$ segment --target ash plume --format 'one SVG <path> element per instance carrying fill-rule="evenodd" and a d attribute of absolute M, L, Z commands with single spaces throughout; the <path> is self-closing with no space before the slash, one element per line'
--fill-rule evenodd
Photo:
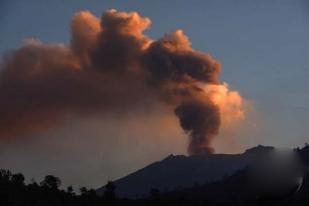
<path fill-rule="evenodd" d="M 230 91 L 227 84 L 222 84 L 219 79 L 221 68 L 220 63 L 207 54 L 192 49 L 189 40 L 180 29 L 157 40 L 152 39 L 143 34 L 144 30 L 148 29 L 151 23 L 150 19 L 142 17 L 136 12 L 125 13 L 114 10 L 108 10 L 102 16 L 100 20 L 88 11 L 83 11 L 76 14 L 71 21 L 71 44 L 44 44 L 37 40 L 31 39 L 26 40 L 20 48 L 9 52 L 3 57 L 0 66 L 0 139 L 15 138 L 41 132 L 58 126 L 69 117 L 92 114 L 120 114 L 134 111 L 139 108 L 146 108 L 151 109 L 151 105 L 156 104 L 164 105 L 174 109 L 182 128 L 190 135 L 190 141 L 188 149 L 189 154 L 211 153 L 215 151 L 211 146 L 212 139 L 219 133 L 220 124 L 227 119 L 232 122 L 244 118 L 244 102 L 238 92 Z"/>
<path fill-rule="evenodd" d="M 180 121 L 181 126 L 184 130 L 188 131 L 190 135 L 191 141 L 188 148 L 188 152 L 191 154 L 195 154 L 212 153 L 214 152 L 210 145 L 212 139 L 217 135 L 219 131 L 220 121 L 220 116 L 218 107 L 211 102 L 210 101 L 206 102 L 194 101 L 189 102 L 182 103 L 182 104 L 176 108 L 175 112 L 178 117 Z"/>

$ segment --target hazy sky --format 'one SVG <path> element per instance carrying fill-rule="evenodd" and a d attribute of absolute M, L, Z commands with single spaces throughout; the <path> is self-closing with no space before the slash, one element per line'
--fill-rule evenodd
<path fill-rule="evenodd" d="M 0 5 L 0 53 L 4 55 L 7 50 L 19 47 L 25 38 L 34 37 L 45 43 L 70 42 L 69 23 L 75 12 L 87 9 L 99 17 L 103 11 L 113 8 L 122 11 L 136 11 L 152 20 L 152 27 L 145 33 L 155 40 L 168 32 L 181 28 L 190 39 L 193 48 L 210 54 L 222 63 L 222 81 L 228 82 L 231 87 L 236 89 L 247 99 L 251 101 L 251 107 L 247 122 L 237 131 L 231 131 L 225 135 L 237 136 L 238 140 L 234 149 L 217 141 L 218 152 L 236 152 L 257 144 L 264 144 L 278 146 L 301 146 L 308 140 L 307 129 L 309 110 L 309 93 L 307 84 L 309 79 L 309 4 L 304 0 L 259 0 L 165 1 L 107 1 L 57 0 L 53 1 L 35 0 L 22 1 L 12 0 L 1 0 Z M 139 125 L 134 125 L 130 116 L 125 120 L 87 119 L 77 120 L 61 129 L 44 134 L 40 137 L 34 137 L 13 142 L 0 142 L 0 165 L 18 171 L 24 172 L 27 176 L 39 179 L 45 174 L 49 173 L 59 175 L 66 184 L 81 185 L 96 187 L 104 184 L 107 180 L 120 177 L 149 163 L 163 158 L 170 153 L 186 153 L 186 139 L 181 129 L 174 126 L 160 130 L 161 121 L 178 121 L 174 119 L 166 120 L 163 115 L 154 113 L 150 118 L 141 119 L 140 122 L 149 122 L 141 129 Z M 114 127 L 115 123 L 121 125 L 121 132 Z M 100 138 L 104 135 L 112 138 Z M 135 136 L 129 139 L 125 136 Z"/>

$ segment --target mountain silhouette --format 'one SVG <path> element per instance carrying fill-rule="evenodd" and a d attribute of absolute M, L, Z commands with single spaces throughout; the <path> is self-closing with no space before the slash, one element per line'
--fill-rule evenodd
<path fill-rule="evenodd" d="M 170 155 L 161 161 L 155 162 L 141 169 L 115 181 L 114 182 L 116 188 L 116 192 L 120 197 L 131 198 L 142 198 L 148 196 L 150 190 L 154 188 L 160 191 L 165 192 L 191 187 L 195 185 L 201 185 L 210 182 L 220 180 L 222 177 L 230 175 L 248 166 L 263 154 L 265 154 L 274 149 L 273 147 L 259 145 L 259 146 L 247 150 L 241 154 L 207 154 L 187 156 L 181 155 Z M 97 188 L 97 194 L 101 195 L 104 193 L 105 187 Z"/>
<path fill-rule="evenodd" d="M 309 205 L 309 175 L 308 170 L 309 146 L 292 150 L 283 150 L 270 147 L 259 146 L 237 155 L 207 154 L 192 156 L 170 156 L 159 162 L 154 163 L 132 174 L 113 182 L 109 182 L 98 191 L 84 187 L 79 188 L 79 192 L 69 185 L 66 190 L 61 187 L 61 179 L 52 175 L 46 175 L 44 179 L 38 183 L 34 180 L 30 183 L 26 183 L 24 175 L 20 173 L 13 173 L 8 170 L 0 169 L 0 205 L 11 205 L 22 206 L 26 205 L 67 206 L 73 205 L 78 206 L 93 205 L 91 206 L 108 205 L 115 206 L 148 205 L 157 206 L 166 205 L 175 206 L 181 205 L 185 206 L 198 205 L 237 205 L 241 206 L 254 205 L 264 206 L 275 205 L 285 206 L 292 205 L 298 206 L 303 205 Z M 178 187 L 169 189 L 155 188 L 155 185 L 166 185 L 179 184 Z M 124 183 L 133 193 L 129 193 L 121 188 L 117 191 L 117 187 Z M 131 194 L 133 198 L 123 198 L 119 196 L 121 190 L 127 197 Z M 191 184 L 194 180 L 207 181 L 203 183 L 195 182 Z M 147 188 L 142 193 L 138 188 Z M 175 170 L 185 167 L 181 172 Z M 227 173 L 220 177 L 225 169 Z M 131 182 L 133 180 L 142 182 Z M 138 195 L 143 196 L 137 199 Z M 210 164 L 205 167 L 205 163 Z M 236 170 L 237 165 L 240 169 Z M 146 176 L 150 174 L 154 176 Z"/>
<path fill-rule="evenodd" d="M 257 161 L 241 170 L 238 171 L 217 181 L 178 190 L 176 190 L 161 194 L 161 199 L 165 201 L 173 199 L 184 199 L 189 202 L 200 201 L 211 203 L 210 205 L 308 205 L 309 179 L 308 167 L 309 165 L 309 146 L 307 146 L 302 149 L 296 149 L 289 153 L 296 156 L 288 161 L 288 158 L 284 158 L 284 163 L 289 162 L 288 167 L 279 167 L 280 171 L 273 173 L 272 169 L 277 167 L 274 164 L 272 168 L 267 168 L 267 178 L 258 180 L 262 181 L 257 184 L 252 177 L 252 171 L 256 167 Z M 274 157 L 274 153 L 263 157 L 259 156 L 258 161 L 263 161 L 262 167 L 263 166 L 267 165 L 267 162 L 271 162 L 272 157 Z M 289 163 L 296 163 L 298 160 L 301 160 L 298 169 L 295 165 Z M 249 151 L 255 153 L 260 149 L 257 147 Z M 291 168 L 292 173 L 287 172 Z M 263 156 L 264 152 L 259 154 Z"/>

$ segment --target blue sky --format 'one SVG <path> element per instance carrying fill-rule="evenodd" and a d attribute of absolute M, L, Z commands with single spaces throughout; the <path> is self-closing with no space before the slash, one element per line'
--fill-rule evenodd
<path fill-rule="evenodd" d="M 269 141 L 263 140 L 272 144 L 287 145 L 291 143 L 297 145 L 308 140 L 306 128 L 308 115 L 309 95 L 307 87 L 307 82 L 309 78 L 309 39 L 309 14 L 308 5 L 305 1 L 277 0 L 248 1 L 242 0 L 222 1 L 224 0 L 200 1 L 88 1 L 75 0 L 37 1 L 33 0 L 25 1 L 9 0 L 11 1 L 1 1 L 0 6 L 1 13 L 0 24 L 0 51 L 2 55 L 6 50 L 18 47 L 23 39 L 31 37 L 37 38 L 46 43 L 53 42 L 70 42 L 70 37 L 68 24 L 74 13 L 80 10 L 88 10 L 98 16 L 105 10 L 112 8 L 124 11 L 138 11 L 141 15 L 149 17 L 153 21 L 151 29 L 146 32 L 151 38 L 158 38 L 164 34 L 179 28 L 183 29 L 191 40 L 193 48 L 211 54 L 221 62 L 223 68 L 222 79 L 241 92 L 245 97 L 254 101 L 256 108 L 266 121 L 273 124 L 265 133 L 270 135 Z"/>
<path fill-rule="evenodd" d="M 64 42 L 69 44 L 70 38 L 69 23 L 75 12 L 82 10 L 89 10 L 97 16 L 101 15 L 103 11 L 113 8 L 122 11 L 137 11 L 143 16 L 149 17 L 152 21 L 152 27 L 145 33 L 155 39 L 167 33 L 181 28 L 189 38 L 194 49 L 209 53 L 222 63 L 222 73 L 221 80 L 229 83 L 231 87 L 239 90 L 244 97 L 254 102 L 254 108 L 259 127 L 258 131 L 248 135 L 253 136 L 244 141 L 245 146 L 252 146 L 256 144 L 265 144 L 279 146 L 300 146 L 309 139 L 307 130 L 309 111 L 309 92 L 308 87 L 309 69 L 309 4 L 304 0 L 237 0 L 149 1 L 108 1 L 56 0 L 52 1 L 42 0 L 29 0 L 25 1 L 9 0 L 1 0 L 0 5 L 0 53 L 5 54 L 7 50 L 19 47 L 23 39 L 31 37 L 37 38 L 46 43 Z"/>

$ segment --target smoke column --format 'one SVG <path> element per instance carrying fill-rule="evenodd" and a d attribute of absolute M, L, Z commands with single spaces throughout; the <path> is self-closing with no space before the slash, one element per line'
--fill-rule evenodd
<path fill-rule="evenodd" d="M 180 29 L 157 40 L 147 37 L 143 33 L 151 24 L 150 19 L 142 17 L 136 12 L 125 13 L 114 10 L 108 10 L 99 19 L 86 10 L 76 14 L 71 21 L 71 44 L 44 44 L 37 40 L 31 39 L 25 40 L 24 45 L 13 51 L 9 51 L 2 58 L 0 74 L 0 139 L 16 138 L 33 134 L 58 126 L 68 118 L 72 116 L 81 116 L 87 114 L 119 114 L 133 111 L 137 108 L 146 108 L 152 104 L 160 104 L 172 108 L 179 119 L 181 127 L 188 133 L 190 140 L 188 154 L 214 153 L 211 142 L 219 132 L 221 123 L 227 123 L 244 119 L 244 105 L 242 97 L 235 91 L 230 91 L 227 84 L 220 82 L 219 77 L 221 69 L 219 62 L 214 59 L 209 55 L 192 49 L 189 40 Z"/>

